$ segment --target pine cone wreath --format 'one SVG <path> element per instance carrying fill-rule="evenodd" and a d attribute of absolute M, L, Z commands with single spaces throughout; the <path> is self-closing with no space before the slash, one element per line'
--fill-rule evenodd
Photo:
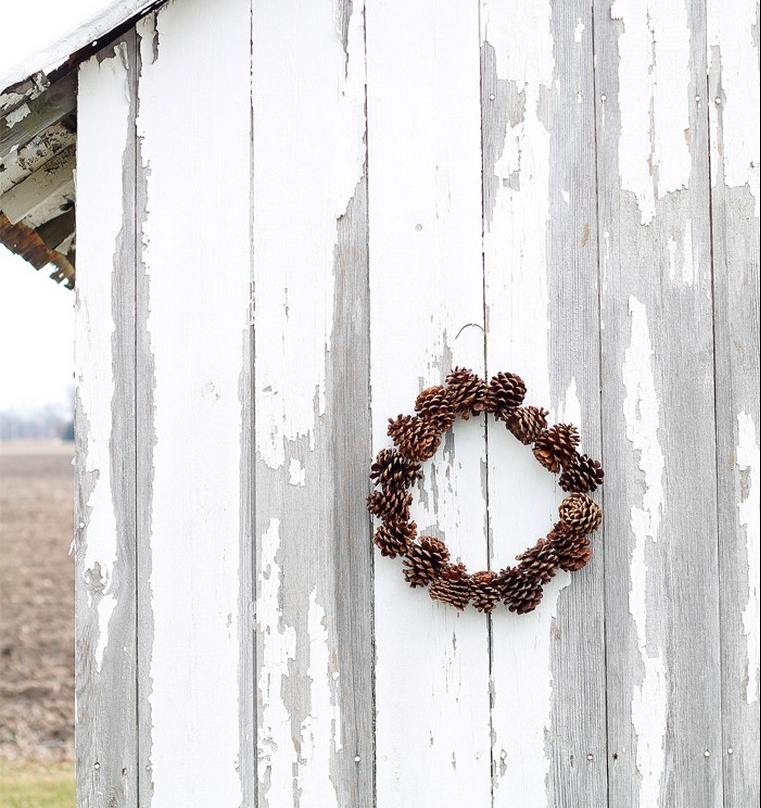
<path fill-rule="evenodd" d="M 423 536 L 419 541 L 410 545 L 406 553 L 404 564 L 404 577 L 411 587 L 426 586 L 437 577 L 449 560 L 449 552 L 443 542 L 433 537 Z"/>
<path fill-rule="evenodd" d="M 473 573 L 472 580 L 472 587 L 471 602 L 475 609 L 483 613 L 491 613 L 497 604 L 501 599 L 497 573 L 490 570 Z"/>
<path fill-rule="evenodd" d="M 538 580 L 543 584 L 547 583 L 553 578 L 560 563 L 560 559 L 556 549 L 552 542 L 546 538 L 540 540 L 532 547 L 517 556 L 516 560 L 520 562 L 519 567 L 523 573 Z"/>
<path fill-rule="evenodd" d="M 546 409 L 529 406 L 527 407 L 519 407 L 511 412 L 507 425 L 512 434 L 522 443 L 527 445 L 535 442 L 539 436 L 547 427 L 546 417 L 549 413 Z"/>
<path fill-rule="evenodd" d="M 383 556 L 392 558 L 405 554 L 417 535 L 417 527 L 416 522 L 390 521 L 381 524 L 375 532 L 374 541 Z"/>
<path fill-rule="evenodd" d="M 371 467 L 370 478 L 377 484 L 384 488 L 407 489 L 422 477 L 420 464 L 409 460 L 394 449 L 381 449 Z"/>
<path fill-rule="evenodd" d="M 499 573 L 499 581 L 500 593 L 503 600 L 511 612 L 516 612 L 521 615 L 534 610 L 541 601 L 543 593 L 541 581 L 518 568 L 509 567 Z"/>
<path fill-rule="evenodd" d="M 468 369 L 457 367 L 446 378 L 450 400 L 456 415 L 467 420 L 471 414 L 477 415 L 487 410 L 488 398 L 489 389 L 485 382 L 477 375 Z"/>
<path fill-rule="evenodd" d="M 418 396 L 415 402 L 415 410 L 420 417 L 434 424 L 439 432 L 445 432 L 451 428 L 455 419 L 455 410 L 450 400 L 448 388 L 441 385 L 425 388 Z"/>
<path fill-rule="evenodd" d="M 548 543 L 552 545 L 558 559 L 558 566 L 565 571 L 574 572 L 583 568 L 590 561 L 592 554 L 591 542 L 588 537 L 574 535 L 565 528 L 562 523 L 557 523 L 547 538 Z"/>
<path fill-rule="evenodd" d="M 412 497 L 403 490 L 389 489 L 387 490 L 376 490 L 367 497 L 367 506 L 370 513 L 385 521 L 409 521 L 409 508 L 412 502 Z"/>
<path fill-rule="evenodd" d="M 509 420 L 512 412 L 521 405 L 526 394 L 526 385 L 520 377 L 513 373 L 499 372 L 490 380 L 489 387 L 488 410 L 501 420 Z"/>
<path fill-rule="evenodd" d="M 604 472 L 600 463 L 587 455 L 577 453 L 569 464 L 564 466 L 559 482 L 561 489 L 567 492 L 586 493 L 595 491 L 602 482 L 604 477 Z"/>
<path fill-rule="evenodd" d="M 396 420 L 389 420 L 388 434 L 393 440 L 401 455 L 413 462 L 421 462 L 431 458 L 439 447 L 441 436 L 434 424 L 418 416 L 399 415 Z"/>
<path fill-rule="evenodd" d="M 541 464 L 553 473 L 557 473 L 563 465 L 572 463 L 579 441 L 579 436 L 575 427 L 569 424 L 556 424 L 539 435 L 534 444 L 534 454 Z"/>
<path fill-rule="evenodd" d="M 429 594 L 431 598 L 448 604 L 459 610 L 463 610 L 470 602 L 471 594 L 471 578 L 468 574 L 464 564 L 459 563 L 454 565 L 446 565 L 439 576 L 434 580 L 429 589 Z"/>
<path fill-rule="evenodd" d="M 560 503 L 558 511 L 563 526 L 571 533 L 582 536 L 590 533 L 598 528 L 602 520 L 602 512 L 599 506 L 587 495 L 580 493 L 572 493 Z"/>

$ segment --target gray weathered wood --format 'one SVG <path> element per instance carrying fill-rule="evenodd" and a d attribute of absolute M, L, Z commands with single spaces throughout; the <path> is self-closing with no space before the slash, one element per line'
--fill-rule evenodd
<path fill-rule="evenodd" d="M 3 211 L 12 223 L 17 223 L 32 213 L 39 207 L 45 205 L 48 199 L 66 193 L 68 189 L 73 189 L 73 173 L 76 156 L 76 146 L 71 145 L 58 154 L 52 157 L 32 174 L 5 193 L 0 201 Z"/>
<path fill-rule="evenodd" d="M 709 2 L 709 96 L 706 100 L 710 118 L 714 312 L 715 324 L 716 396 L 721 621 L 723 748 L 725 806 L 759 805 L 759 555 L 759 480 L 758 446 L 761 423 L 759 415 L 759 152 L 758 131 L 752 128 L 758 109 L 758 49 L 757 4 L 750 0 L 736 3 L 730 16 L 724 3 Z"/>
<path fill-rule="evenodd" d="M 78 247 L 82 270 L 77 289 L 77 418 L 76 671 L 77 691 L 76 738 L 78 807 L 85 808 L 135 808 L 137 804 L 136 622 L 135 427 L 135 212 L 135 36 L 131 32 L 83 65 L 83 102 L 80 109 L 80 141 L 84 149 L 78 168 L 79 213 L 83 221 Z"/>
<path fill-rule="evenodd" d="M 25 102 L 19 107 L 0 118 L 0 161 L 13 149 L 22 147 L 76 108 L 76 71 L 72 71 L 50 86 L 42 96 Z"/>
<path fill-rule="evenodd" d="M 707 120 L 704 97 L 706 65 L 704 8 L 691 1 L 655 15 L 635 4 L 599 2 L 595 9 L 595 39 L 602 324 L 602 402 L 605 467 L 606 614 L 610 793 L 610 806 L 715 806 L 722 798 L 717 550 Z"/>
<path fill-rule="evenodd" d="M 37 231 L 39 236 L 51 249 L 55 249 L 74 233 L 75 225 L 75 210 L 71 209 L 40 226 Z"/>

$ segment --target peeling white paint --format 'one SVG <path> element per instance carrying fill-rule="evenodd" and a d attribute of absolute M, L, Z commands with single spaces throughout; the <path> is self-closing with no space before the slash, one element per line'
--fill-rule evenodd
<path fill-rule="evenodd" d="M 241 661 L 240 588 L 241 475 L 243 424 L 240 397 L 240 376 L 246 369 L 242 347 L 249 330 L 250 240 L 250 7 L 245 1 L 216 4 L 212 14 L 204 0 L 163 5 L 157 13 L 156 32 L 150 20 L 138 23 L 142 55 L 137 126 L 146 185 L 142 253 L 149 293 L 147 326 L 154 365 L 153 416 L 154 432 L 150 551 L 150 589 L 153 629 L 150 657 L 151 774 L 154 806 L 241 805 L 243 757 L 252 753 L 240 744 L 240 665 Z M 199 238 L 198 221 L 206 233 L 224 233 L 224 238 Z M 214 266 L 214 282 L 209 284 L 209 268 Z"/>
<path fill-rule="evenodd" d="M 254 1 L 253 89 L 254 127 L 255 214 L 253 218 L 257 299 L 268 302 L 255 310 L 257 340 L 268 343 L 268 350 L 257 353 L 256 384 L 256 434 L 258 454 L 273 469 L 285 463 L 285 443 L 312 435 L 316 418 L 325 411 L 325 354 L 331 348 L 334 258 L 337 220 L 344 214 L 364 171 L 365 85 L 362 14 L 351 14 L 346 52 L 331 3 L 329 10 L 322 1 L 304 6 L 295 0 L 270 5 Z M 288 48 L 300 57 L 283 60 L 283 29 L 288 31 Z M 293 126 L 295 120 L 310 121 L 310 126 Z"/>
<path fill-rule="evenodd" d="M 713 158 L 723 163 L 723 182 L 730 187 L 748 186 L 755 201 L 755 216 L 759 217 L 759 145 L 761 141 L 760 118 L 760 90 L 757 78 L 759 61 L 757 3 L 746 0 L 738 0 L 729 3 L 708 0 L 708 37 L 711 70 L 720 70 L 722 98 L 716 114 L 721 116 L 722 126 L 721 144 L 715 144 Z"/>
<path fill-rule="evenodd" d="M 630 565 L 631 585 L 629 596 L 629 608 L 637 633 L 637 644 L 642 663 L 642 681 L 634 690 L 631 710 L 633 727 L 636 737 L 636 763 L 640 778 L 639 806 L 658 806 L 665 761 L 664 747 L 667 717 L 667 674 L 661 652 L 659 638 L 648 623 L 654 616 L 649 610 L 648 594 L 650 583 L 652 550 L 659 538 L 659 529 L 664 498 L 663 490 L 664 458 L 658 437 L 659 421 L 659 407 L 652 366 L 653 354 L 645 306 L 633 296 L 629 296 L 631 334 L 622 369 L 622 377 L 626 392 L 623 404 L 627 438 L 630 442 L 642 475 L 644 490 L 640 504 L 631 507 L 631 525 L 634 541 Z"/>
<path fill-rule="evenodd" d="M 304 487 L 306 480 L 306 469 L 297 458 L 290 458 L 288 470 L 289 476 L 289 484 L 295 486 Z"/>
<path fill-rule="evenodd" d="M 695 265 L 693 261 L 692 238 L 692 221 L 688 219 L 683 223 L 678 223 L 675 227 L 675 232 L 669 235 L 667 245 L 669 260 L 669 276 L 670 280 L 689 286 L 693 286 L 695 279 Z"/>
<path fill-rule="evenodd" d="M 611 19 L 622 21 L 623 31 L 619 37 L 618 101 L 621 124 L 619 143 L 619 167 L 622 189 L 634 192 L 641 214 L 641 224 L 650 224 L 655 214 L 656 202 L 668 194 L 688 186 L 691 169 L 689 143 L 690 27 L 686 3 L 669 0 L 616 0 L 611 7 Z"/>
<path fill-rule="evenodd" d="M 273 805 L 292 793 L 294 772 L 297 762 L 291 731 L 290 715 L 284 700 L 282 690 L 283 681 L 288 675 L 289 665 L 296 657 L 296 640 L 294 627 L 283 625 L 280 605 L 281 571 L 277 559 L 280 546 L 280 520 L 273 518 L 261 538 L 261 573 L 258 578 L 256 613 L 257 632 L 260 638 L 259 646 L 262 656 L 258 661 L 258 718 L 257 751 L 260 785 L 266 804 L 268 794 L 273 794 Z"/>
<path fill-rule="evenodd" d="M 5 123 L 7 127 L 11 128 L 26 118 L 31 112 L 31 110 L 28 104 L 22 104 L 16 109 L 9 113 L 5 117 Z"/>
<path fill-rule="evenodd" d="M 761 644 L 759 620 L 759 602 L 761 555 L 760 544 L 761 474 L 758 437 L 752 416 L 746 412 L 740 412 L 737 417 L 738 435 L 736 462 L 740 478 L 741 498 L 737 505 L 740 525 L 745 535 L 748 569 L 748 601 L 743 613 L 743 623 L 747 641 L 747 669 L 746 700 L 748 704 L 758 701 Z"/>
<path fill-rule="evenodd" d="M 93 189 L 81 193 L 77 215 L 90 224 L 82 231 L 78 240 L 77 256 L 79 284 L 84 291 L 78 294 L 75 333 L 78 394 L 83 413 L 89 423 L 85 471 L 94 481 L 87 504 L 90 515 L 85 534 L 85 553 L 81 568 L 84 572 L 90 606 L 97 608 L 98 628 L 94 659 L 96 669 L 100 670 L 109 634 L 109 622 L 116 604 L 116 595 L 113 589 L 118 540 L 111 469 L 111 452 L 120 449 L 111 445 L 114 387 L 113 357 L 110 348 L 115 326 L 112 313 L 112 274 L 122 228 L 122 204 L 103 204 L 104 193 L 118 201 L 123 197 L 122 166 L 128 139 L 130 107 L 128 92 L 126 46 L 118 45 L 114 56 L 100 62 L 94 57 L 82 64 L 79 71 L 79 122 L 77 184 L 80 189 Z"/>
<path fill-rule="evenodd" d="M 574 40 L 577 44 L 582 42 L 582 36 L 585 29 L 585 26 L 581 18 L 579 16 L 574 32 Z"/>

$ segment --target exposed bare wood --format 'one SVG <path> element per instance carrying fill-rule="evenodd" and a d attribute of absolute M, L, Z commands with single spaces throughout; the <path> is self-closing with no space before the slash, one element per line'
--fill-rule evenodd
<path fill-rule="evenodd" d="M 74 233 L 75 227 L 75 212 L 73 208 L 46 222 L 37 228 L 37 232 L 40 238 L 52 249 L 56 249 Z"/>
<path fill-rule="evenodd" d="M 64 282 L 67 288 L 73 289 L 75 273 L 73 264 L 68 257 L 57 251 L 50 249 L 34 230 L 22 223 L 12 224 L 4 214 L 0 212 L 0 243 L 4 244 L 10 251 L 20 256 L 38 270 L 49 265 L 55 267 L 50 277 L 58 283 Z"/>
<path fill-rule="evenodd" d="M 12 223 L 21 221 L 49 198 L 57 193 L 65 193 L 69 187 L 73 190 L 73 173 L 76 157 L 74 144 L 59 154 L 53 157 L 26 179 L 14 187 L 0 198 L 0 208 Z"/>
<path fill-rule="evenodd" d="M 0 118 L 0 160 L 12 150 L 19 148 L 41 134 L 76 108 L 76 73 L 70 73 L 55 83 L 42 95 L 35 99 L 23 103 Z"/>
<path fill-rule="evenodd" d="M 75 142 L 76 136 L 74 131 L 75 127 L 72 116 L 68 116 L 61 121 L 54 125 L 19 149 L 13 150 L 0 161 L 0 197 L 15 185 L 21 182 L 39 168 L 51 158 Z"/>

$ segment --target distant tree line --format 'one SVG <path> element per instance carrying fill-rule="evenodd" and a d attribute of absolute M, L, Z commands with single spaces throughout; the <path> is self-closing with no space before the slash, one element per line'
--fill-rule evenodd
<path fill-rule="evenodd" d="M 4 441 L 22 439 L 53 439 L 74 440 L 74 429 L 73 418 L 69 409 L 50 405 L 33 412 L 26 412 L 6 411 L 0 412 L 0 440 Z"/>

